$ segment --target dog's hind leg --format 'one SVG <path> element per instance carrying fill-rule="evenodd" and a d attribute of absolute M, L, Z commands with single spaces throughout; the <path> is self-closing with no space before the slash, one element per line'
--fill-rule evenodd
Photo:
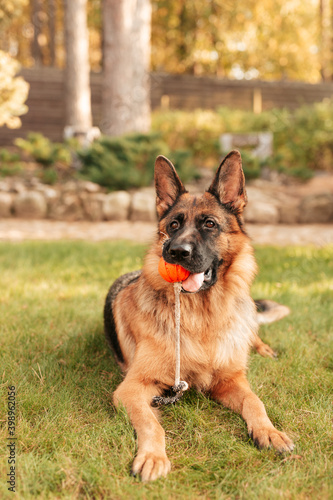
<path fill-rule="evenodd" d="M 290 314 L 290 310 L 288 307 L 271 300 L 255 300 L 255 303 L 257 311 L 257 320 L 259 325 L 264 324 L 268 324 L 279 320 Z M 256 333 L 252 346 L 261 356 L 266 357 L 276 358 L 277 355 L 270 346 L 264 343 Z"/>
<path fill-rule="evenodd" d="M 138 440 L 138 451 L 132 466 L 132 471 L 133 475 L 139 474 L 143 481 L 147 481 L 154 480 L 162 476 L 165 477 L 170 470 L 171 467 L 165 451 L 165 433 L 158 421 L 157 416 L 157 411 L 151 407 L 151 402 L 153 398 L 158 392 L 158 387 L 153 383 L 148 383 L 145 379 L 144 383 L 131 376 L 131 369 L 124 380 L 114 393 L 114 402 L 116 406 L 123 405 L 127 412 L 136 431 Z"/>
<path fill-rule="evenodd" d="M 268 417 L 264 406 L 260 399 L 253 393 L 243 372 L 239 372 L 226 381 L 222 380 L 215 385 L 211 391 L 211 396 L 227 407 L 241 414 L 247 424 L 249 434 L 253 439 L 255 444 L 260 448 L 268 448 L 272 446 L 279 452 L 289 452 L 293 450 L 294 446 L 292 442 L 286 434 L 276 429 Z"/>
<path fill-rule="evenodd" d="M 255 334 L 255 338 L 253 343 L 252 345 L 253 347 L 261 356 L 266 357 L 276 358 L 277 357 L 277 353 L 273 351 L 273 350 L 269 345 L 264 343 L 257 334 Z"/>

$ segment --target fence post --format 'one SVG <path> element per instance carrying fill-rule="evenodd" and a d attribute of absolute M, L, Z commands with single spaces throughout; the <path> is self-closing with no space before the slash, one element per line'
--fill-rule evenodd
<path fill-rule="evenodd" d="M 253 93 L 253 112 L 256 114 L 260 114 L 262 111 L 262 93 L 260 88 L 254 88 Z"/>

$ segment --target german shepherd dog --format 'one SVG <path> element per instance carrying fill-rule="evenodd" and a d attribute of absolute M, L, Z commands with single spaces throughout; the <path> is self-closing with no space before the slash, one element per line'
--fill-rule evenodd
<path fill-rule="evenodd" d="M 180 265 L 192 273 L 183 283 L 180 298 L 181 317 L 180 334 L 180 375 L 190 386 L 205 392 L 228 408 L 240 413 L 246 422 L 249 434 L 259 448 L 273 447 L 279 452 L 290 452 L 294 445 L 285 433 L 275 429 L 267 415 L 263 403 L 252 391 L 246 378 L 247 362 L 251 345 L 263 355 L 273 355 L 273 351 L 257 336 L 258 324 L 265 321 L 263 310 L 258 315 L 255 303 L 250 295 L 250 287 L 256 272 L 256 265 L 250 241 L 243 227 L 242 214 L 247 200 L 240 152 L 232 151 L 223 160 L 209 188 L 203 195 L 195 196 L 187 192 L 170 161 L 161 155 L 155 161 L 155 176 L 157 214 L 159 219 L 157 239 L 147 254 L 142 270 L 124 275 L 115 282 L 107 295 L 104 312 L 106 336 L 126 377 L 113 394 L 114 403 L 125 408 L 137 433 L 138 449 L 132 468 L 133 475 L 140 474 L 143 481 L 154 480 L 170 472 L 170 463 L 165 452 L 165 433 L 158 420 L 158 410 L 152 406 L 153 396 L 160 396 L 174 384 L 175 362 L 175 298 L 173 285 L 165 281 L 157 271 L 161 255 L 167 263 Z M 269 301 L 258 305 L 275 319 L 284 316 L 288 311 Z"/>

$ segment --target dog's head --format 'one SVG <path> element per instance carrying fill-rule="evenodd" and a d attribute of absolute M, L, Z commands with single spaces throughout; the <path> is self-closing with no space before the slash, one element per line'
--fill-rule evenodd
<path fill-rule="evenodd" d="M 245 235 L 242 224 L 242 213 L 247 201 L 244 176 L 242 168 L 241 156 L 238 151 L 233 151 L 223 159 L 209 188 L 203 195 L 195 196 L 188 193 L 183 185 L 172 164 L 167 158 L 160 156 L 156 159 L 155 168 L 155 178 L 157 209 L 159 224 L 160 241 L 162 245 L 162 255 L 166 262 L 174 264 L 179 264 L 191 273 L 190 277 L 183 283 L 183 290 L 189 292 L 195 292 L 207 289 L 216 283 L 220 268 L 226 268 L 230 263 L 233 255 L 241 244 L 241 237 Z"/>

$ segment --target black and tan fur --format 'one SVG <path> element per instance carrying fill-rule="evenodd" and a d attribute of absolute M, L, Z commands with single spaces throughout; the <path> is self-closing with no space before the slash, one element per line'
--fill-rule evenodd
<path fill-rule="evenodd" d="M 158 263 L 162 255 L 167 262 L 180 264 L 192 273 L 205 273 L 205 280 L 198 292 L 181 294 L 181 378 L 191 386 L 203 391 L 226 406 L 240 413 L 246 422 L 249 433 L 260 448 L 272 446 L 280 452 L 293 450 L 293 444 L 286 434 L 275 429 L 268 417 L 263 404 L 251 390 L 246 378 L 247 362 L 251 345 L 263 355 L 273 356 L 273 351 L 257 336 L 258 322 L 265 319 L 264 309 L 269 311 L 273 320 L 289 312 L 270 302 L 258 302 L 259 314 L 250 294 L 250 287 L 256 272 L 256 265 L 250 241 L 243 227 L 242 214 L 247 201 L 240 154 L 234 150 L 223 160 L 209 189 L 203 195 L 193 196 L 186 191 L 170 161 L 163 157 L 158 157 L 155 166 L 155 181 L 159 222 L 156 240 L 147 254 L 142 271 L 131 273 L 117 280 L 110 289 L 105 304 L 105 329 L 107 338 L 126 376 L 114 394 L 114 403 L 125 407 L 137 433 L 138 451 L 132 467 L 133 474 L 140 474 L 143 480 L 153 480 L 169 473 L 170 463 L 166 455 L 164 431 L 158 421 L 158 411 L 151 406 L 152 398 L 161 394 L 174 383 L 175 363 L 175 346 L 174 293 L 173 286 L 162 279 L 158 272 Z"/>

